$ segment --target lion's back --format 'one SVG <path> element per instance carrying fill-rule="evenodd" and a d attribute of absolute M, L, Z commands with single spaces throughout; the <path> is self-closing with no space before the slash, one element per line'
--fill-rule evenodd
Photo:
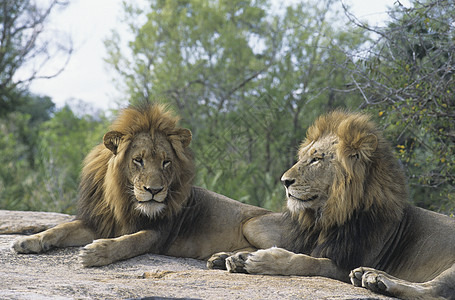
<path fill-rule="evenodd" d="M 242 219 L 251 218 L 268 213 L 269 211 L 263 208 L 243 203 L 212 191 L 199 187 L 193 186 L 192 191 L 192 197 L 205 206 L 210 209 L 213 214 L 218 215 L 217 211 L 218 212 L 222 212 L 224 216 L 228 210 L 232 214 L 241 214 Z"/>

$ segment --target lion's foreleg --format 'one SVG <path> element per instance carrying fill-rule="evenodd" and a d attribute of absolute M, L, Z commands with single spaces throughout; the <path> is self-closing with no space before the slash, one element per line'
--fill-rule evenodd
<path fill-rule="evenodd" d="M 210 269 L 221 269 L 226 270 L 228 265 L 227 264 L 226 259 L 235 255 L 238 257 L 239 264 L 235 264 L 235 261 L 231 260 L 232 264 L 230 266 L 232 272 L 238 272 L 247 273 L 244 269 L 243 263 L 241 258 L 246 258 L 250 253 L 255 251 L 258 249 L 263 249 L 275 246 L 281 246 L 282 232 L 284 232 L 282 214 L 276 213 L 267 214 L 255 217 L 248 220 L 242 225 L 242 234 L 251 246 L 251 247 L 244 249 L 239 249 L 235 251 L 227 252 L 222 252 L 214 254 L 207 262 L 207 267 Z"/>
<path fill-rule="evenodd" d="M 450 268 L 443 272 L 438 276 L 434 279 L 427 283 L 431 288 L 432 294 L 443 297 L 447 299 L 455 299 L 455 263 Z"/>
<path fill-rule="evenodd" d="M 159 237 L 157 232 L 150 230 L 144 230 L 131 234 L 121 236 L 117 238 L 107 239 L 99 239 L 88 245 L 83 248 L 80 253 L 80 261 L 84 267 L 99 266 L 107 265 L 116 261 L 127 259 L 149 252 L 156 252 L 157 249 L 153 250 L 156 245 Z"/>
<path fill-rule="evenodd" d="M 284 275 L 311 276 L 318 276 L 327 277 L 344 281 L 349 281 L 348 273 L 338 268 L 331 260 L 324 258 L 317 258 L 302 254 L 296 254 L 281 248 L 272 247 L 272 248 L 257 251 L 249 254 L 239 253 L 226 259 L 226 264 L 229 271 L 234 272 L 242 265 L 246 272 L 253 274 Z"/>
<path fill-rule="evenodd" d="M 250 247 L 229 252 L 222 252 L 214 254 L 207 260 L 207 267 L 210 269 L 219 269 L 226 270 L 226 259 L 238 253 L 238 256 L 244 256 L 251 252 L 261 249 L 268 248 L 274 246 L 281 246 L 282 231 L 284 231 L 283 226 L 282 214 L 276 213 L 267 214 L 252 218 L 246 221 L 242 226 L 242 234 L 251 246 Z M 239 265 L 235 272 L 245 272 L 242 265 Z"/>
<path fill-rule="evenodd" d="M 289 231 L 289 224 L 286 224 L 281 213 L 270 213 L 261 216 L 255 217 L 249 220 L 244 224 L 242 228 L 243 234 L 250 244 L 257 249 L 264 249 L 272 247 L 284 247 L 283 232 Z"/>
<path fill-rule="evenodd" d="M 385 272 L 371 268 L 361 267 L 351 271 L 350 277 L 352 283 L 356 286 L 367 288 L 372 291 L 404 299 L 455 299 L 455 265 L 449 269 L 442 273 L 431 281 L 420 283 L 415 283 L 400 279 L 390 275 Z"/>
<path fill-rule="evenodd" d="M 70 222 L 61 224 L 37 234 L 30 236 L 18 238 L 12 245 L 12 249 L 18 253 L 39 253 L 47 251 L 54 247 L 60 247 L 81 246 L 92 242 L 95 237 L 95 233 L 80 220 L 76 220 Z"/>

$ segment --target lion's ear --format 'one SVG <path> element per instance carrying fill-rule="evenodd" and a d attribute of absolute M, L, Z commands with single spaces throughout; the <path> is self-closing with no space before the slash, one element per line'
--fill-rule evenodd
<path fill-rule="evenodd" d="M 125 135 L 117 131 L 111 131 L 109 132 L 108 132 L 104 135 L 103 140 L 105 147 L 111 151 L 115 155 L 117 154 L 117 150 L 122 138 Z"/>
<path fill-rule="evenodd" d="M 368 158 L 372 156 L 373 152 L 377 149 L 378 145 L 378 139 L 376 135 L 372 134 L 367 134 L 359 139 L 355 144 L 353 148 L 355 149 L 354 153 L 352 153 L 351 157 L 356 158 L 362 157 L 366 157 Z"/>
<path fill-rule="evenodd" d="M 183 148 L 184 148 L 188 147 L 191 142 L 192 138 L 192 134 L 191 131 L 185 128 L 178 128 L 175 133 L 172 134 L 172 137 L 178 140 L 182 143 Z"/>

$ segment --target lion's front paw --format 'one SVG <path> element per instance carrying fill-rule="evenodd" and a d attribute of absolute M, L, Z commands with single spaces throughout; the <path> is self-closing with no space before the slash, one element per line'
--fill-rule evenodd
<path fill-rule="evenodd" d="M 226 259 L 226 267 L 229 272 L 234 273 L 247 273 L 245 269 L 245 265 L 246 261 L 251 254 L 252 253 L 246 252 L 239 252 L 227 258 Z"/>
<path fill-rule="evenodd" d="M 25 254 L 32 253 L 39 253 L 47 251 L 51 248 L 51 245 L 42 240 L 39 236 L 29 236 L 27 237 L 22 237 L 15 240 L 11 248 L 16 252 Z"/>
<path fill-rule="evenodd" d="M 214 254 L 208 259 L 207 264 L 207 268 L 210 269 L 217 269 L 226 270 L 226 259 L 234 253 L 226 252 L 220 252 L 215 254 Z"/>
<path fill-rule="evenodd" d="M 286 271 L 289 265 L 290 258 L 295 254 L 291 252 L 281 248 L 274 247 L 267 249 L 259 250 L 251 254 L 247 259 L 245 263 L 245 269 L 248 273 L 253 274 L 283 275 L 286 275 Z"/>
<path fill-rule="evenodd" d="M 79 255 L 79 261 L 84 267 L 101 266 L 107 265 L 117 260 L 112 257 L 115 253 L 115 245 L 116 241 L 113 239 L 98 239 L 82 248 Z"/>
<path fill-rule="evenodd" d="M 389 294 L 390 290 L 393 285 L 393 279 L 388 277 L 390 276 L 384 272 L 371 268 L 364 267 L 360 267 L 351 271 L 349 276 L 351 281 L 354 286 L 367 288 L 372 291 L 385 294 Z"/>
<path fill-rule="evenodd" d="M 351 271 L 349 275 L 351 283 L 355 286 L 358 287 L 362 287 L 362 277 L 364 273 L 364 271 L 363 270 L 368 268 L 359 267 Z"/>

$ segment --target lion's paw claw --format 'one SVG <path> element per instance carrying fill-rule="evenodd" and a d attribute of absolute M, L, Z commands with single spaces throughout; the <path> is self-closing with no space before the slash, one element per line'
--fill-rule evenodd
<path fill-rule="evenodd" d="M 362 268 L 359 268 L 352 270 L 349 275 L 351 283 L 355 286 L 358 287 L 362 287 L 362 282 L 363 270 Z"/>
<path fill-rule="evenodd" d="M 226 260 L 230 255 L 231 257 L 232 253 L 225 252 L 221 252 L 213 255 L 208 259 L 207 264 L 207 268 L 210 269 L 217 269 L 226 270 Z"/>
<path fill-rule="evenodd" d="M 231 256 L 226 259 L 226 267 L 229 272 L 234 273 L 247 273 L 246 268 L 245 270 L 245 265 L 248 258 L 251 254 L 248 252 L 240 252 L 233 255 Z"/>
<path fill-rule="evenodd" d="M 392 282 L 387 276 L 384 272 L 380 271 L 370 268 L 360 267 L 350 272 L 350 278 L 351 282 L 354 286 L 367 288 L 369 290 L 380 293 L 387 294 L 390 290 L 390 286 Z"/>

